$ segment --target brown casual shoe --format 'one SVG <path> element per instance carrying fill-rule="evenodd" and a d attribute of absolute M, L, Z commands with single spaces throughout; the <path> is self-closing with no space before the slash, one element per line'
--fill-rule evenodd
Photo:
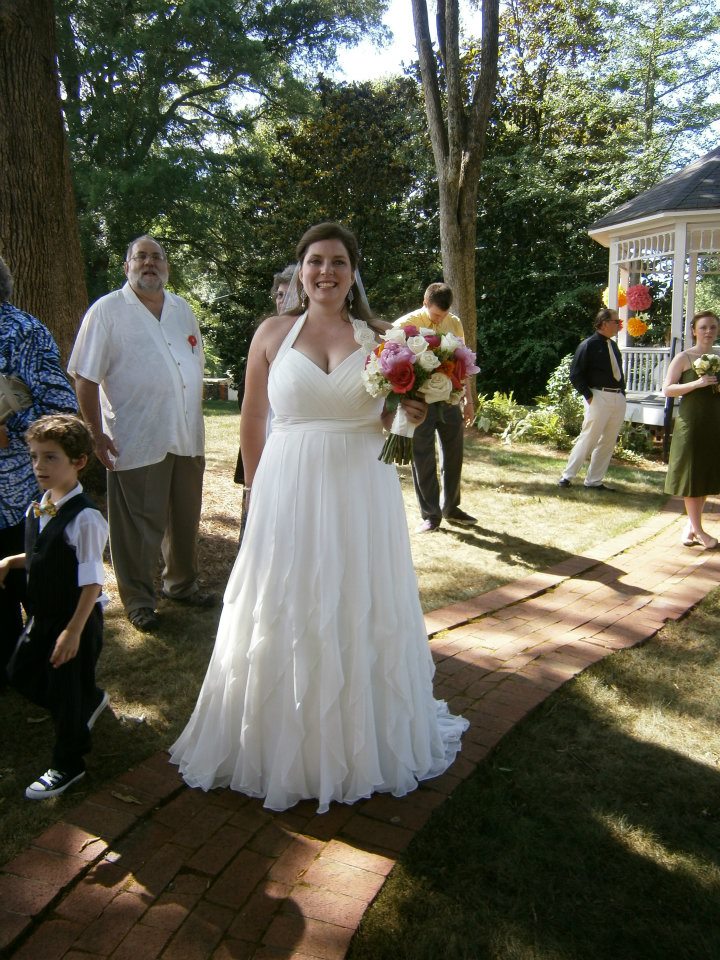
<path fill-rule="evenodd" d="M 127 616 L 130 622 L 136 629 L 145 632 L 151 632 L 158 628 L 159 624 L 159 619 L 155 611 L 150 608 L 140 608 Z"/>
<path fill-rule="evenodd" d="M 165 599 L 188 606 L 199 608 L 209 608 L 217 605 L 218 599 L 217 593 L 211 592 L 203 592 L 199 590 L 187 596 L 179 597 L 171 596 L 163 590 L 162 595 Z"/>

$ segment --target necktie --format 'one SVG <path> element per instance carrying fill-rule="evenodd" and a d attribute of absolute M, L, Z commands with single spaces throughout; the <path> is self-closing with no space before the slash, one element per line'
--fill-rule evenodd
<path fill-rule="evenodd" d="M 607 341 L 607 346 L 609 354 L 611 370 L 614 378 L 617 382 L 621 380 L 621 373 L 613 347 L 610 338 Z"/>
<path fill-rule="evenodd" d="M 57 513 L 57 507 L 53 502 L 48 500 L 43 504 L 36 502 L 32 502 L 32 509 L 34 517 L 38 518 L 43 515 L 50 517 L 54 517 Z"/>

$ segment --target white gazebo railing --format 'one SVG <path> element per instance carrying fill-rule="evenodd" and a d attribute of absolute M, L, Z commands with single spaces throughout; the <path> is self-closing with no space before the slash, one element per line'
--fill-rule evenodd
<path fill-rule="evenodd" d="M 627 392 L 635 394 L 659 394 L 670 362 L 670 347 L 622 347 L 623 370 L 625 377 Z"/>

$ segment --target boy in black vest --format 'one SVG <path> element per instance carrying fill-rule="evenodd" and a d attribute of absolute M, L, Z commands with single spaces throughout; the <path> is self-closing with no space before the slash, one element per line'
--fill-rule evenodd
<path fill-rule="evenodd" d="M 31 701 L 50 710 L 55 726 L 55 744 L 50 768 L 24 791 L 27 798 L 40 800 L 57 796 L 85 775 L 84 755 L 91 749 L 91 728 L 108 703 L 108 695 L 95 684 L 95 668 L 102 644 L 103 617 L 101 588 L 104 582 L 103 553 L 107 539 L 107 524 L 77 480 L 93 449 L 92 437 L 82 421 L 72 415 L 51 415 L 40 418 L 26 432 L 34 473 L 44 494 L 40 503 L 32 503 L 26 514 L 25 553 L 0 559 L 0 587 L 10 569 L 25 567 L 27 574 L 29 621 L 8 667 L 10 682 Z"/>

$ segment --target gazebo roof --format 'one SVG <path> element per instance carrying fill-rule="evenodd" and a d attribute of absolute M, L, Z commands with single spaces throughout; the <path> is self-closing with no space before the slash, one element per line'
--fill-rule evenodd
<path fill-rule="evenodd" d="M 589 233 L 670 211 L 677 212 L 683 211 L 710 210 L 720 208 L 720 146 L 676 173 L 668 177 L 655 186 L 617 208 L 587 228 Z"/>

